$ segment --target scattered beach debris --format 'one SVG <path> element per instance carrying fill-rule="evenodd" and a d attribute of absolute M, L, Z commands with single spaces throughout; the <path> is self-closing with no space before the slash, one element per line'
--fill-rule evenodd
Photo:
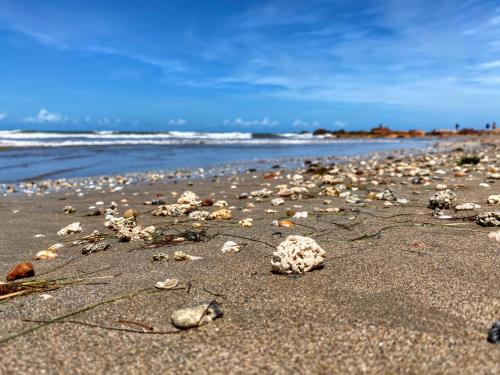
<path fill-rule="evenodd" d="M 279 244 L 273 255 L 271 262 L 273 272 L 284 273 L 289 274 L 293 273 L 302 274 L 323 265 L 324 259 L 326 256 L 326 252 L 318 245 L 314 239 L 307 237 L 296 235 L 291 235 L 286 238 L 286 240 Z"/>
<path fill-rule="evenodd" d="M 9 282 L 19 279 L 31 277 L 35 276 L 35 271 L 32 263 L 28 262 L 22 262 L 18 264 L 10 271 L 9 272 L 6 277 L 6 281 Z"/>
<path fill-rule="evenodd" d="M 178 198 L 177 203 L 182 205 L 185 204 L 192 206 L 199 206 L 201 205 L 201 201 L 199 197 L 194 193 L 191 191 L 186 191 Z"/>
<path fill-rule="evenodd" d="M 62 235 L 68 235 L 72 234 L 81 233 L 82 232 L 82 228 L 79 222 L 75 222 L 61 229 L 57 232 L 57 235 L 61 236 Z"/>
<path fill-rule="evenodd" d="M 195 306 L 181 309 L 174 311 L 171 317 L 171 322 L 176 328 L 183 329 L 188 329 L 197 327 L 209 323 L 223 315 L 222 307 L 214 300 L 200 304 Z"/>

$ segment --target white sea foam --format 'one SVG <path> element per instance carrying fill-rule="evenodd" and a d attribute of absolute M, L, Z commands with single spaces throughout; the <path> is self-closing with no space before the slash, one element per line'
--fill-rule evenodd
<path fill-rule="evenodd" d="M 176 131 L 151 133 L 143 132 L 119 132 L 107 131 L 85 132 L 31 132 L 16 130 L 2 130 L 0 134 L 0 147 L 55 147 L 88 146 L 135 145 L 182 145 L 211 144 L 215 145 L 246 144 L 250 145 L 269 144 L 322 144 L 330 142 L 335 143 L 361 143 L 369 140 L 339 139 L 317 137 L 310 134 L 287 133 L 269 134 L 256 134 L 240 132 L 215 133 L 207 132 L 184 132 Z M 399 140 L 376 140 L 370 139 L 369 142 L 397 143 Z"/>

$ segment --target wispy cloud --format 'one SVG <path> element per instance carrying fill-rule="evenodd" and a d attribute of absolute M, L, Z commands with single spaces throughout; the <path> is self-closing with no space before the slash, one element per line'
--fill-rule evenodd
<path fill-rule="evenodd" d="M 4 120 L 4 119 L 8 117 L 8 114 L 6 113 L 0 112 L 0 122 Z"/>
<path fill-rule="evenodd" d="M 60 114 L 59 113 L 51 112 L 48 110 L 44 108 L 42 108 L 36 116 L 32 117 L 25 117 L 22 121 L 29 123 L 56 123 L 68 120 L 68 117 L 64 117 Z"/>
<path fill-rule="evenodd" d="M 270 119 L 266 117 L 261 120 L 245 120 L 240 117 L 237 118 L 233 120 L 225 120 L 223 121 L 223 125 L 228 125 L 245 127 L 254 126 L 259 126 L 268 127 L 277 126 L 281 123 L 280 122 L 276 120 L 270 120 Z"/>
<path fill-rule="evenodd" d="M 187 120 L 186 120 L 182 118 L 179 118 L 175 119 L 169 119 L 167 124 L 177 126 L 186 125 L 188 123 Z"/>

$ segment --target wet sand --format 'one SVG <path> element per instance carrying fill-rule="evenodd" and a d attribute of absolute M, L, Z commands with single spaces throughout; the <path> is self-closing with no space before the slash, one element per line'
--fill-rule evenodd
<path fill-rule="evenodd" d="M 1 301 L 0 373 L 211 373 L 463 373 L 498 373 L 500 369 L 500 346 L 486 342 L 487 329 L 500 317 L 500 259 L 500 244 L 487 236 L 498 228 L 483 228 L 467 218 L 480 212 L 500 210 L 500 205 L 485 203 L 491 194 L 500 194 L 500 181 L 488 177 L 488 168 L 500 166 L 499 143 L 479 146 L 484 155 L 481 164 L 463 167 L 464 175 L 457 174 L 456 163 L 466 152 L 450 152 L 412 159 L 385 159 L 381 162 L 386 169 L 405 162 L 430 169 L 429 184 L 413 184 L 413 176 L 383 173 L 358 162 L 339 168 L 366 180 L 356 182 L 347 189 L 361 198 L 363 203 L 347 203 L 345 197 L 318 195 L 326 187 L 320 184 L 295 201 L 285 197 L 285 205 L 271 207 L 270 202 L 276 195 L 261 200 L 238 199 L 238 195 L 266 188 L 275 192 L 276 185 L 291 183 L 287 176 L 300 173 L 307 182 L 315 173 L 284 171 L 275 179 L 264 178 L 264 173 L 245 173 L 232 178 L 210 179 L 125 186 L 121 191 L 85 191 L 82 197 L 72 190 L 40 196 L 11 195 L 0 199 L 0 275 L 5 275 L 18 261 L 33 261 L 37 278 L 56 279 L 75 277 L 89 280 L 43 293 L 53 296 L 45 301 L 40 292 Z M 142 225 L 166 226 L 173 233 L 190 229 L 193 222 L 184 216 L 177 218 L 151 216 L 152 207 L 142 204 L 159 196 L 169 204 L 177 200 L 171 193 L 191 190 L 201 198 L 224 199 L 234 208 L 232 221 L 201 221 L 208 237 L 200 242 L 186 241 L 179 245 L 154 249 L 145 247 L 143 242 L 120 243 L 112 237 L 110 250 L 82 256 L 80 246 L 66 246 L 55 260 L 32 260 L 36 253 L 55 243 L 80 239 L 81 235 L 56 236 L 58 230 L 75 221 L 81 222 L 84 236 L 95 230 L 112 235 L 104 226 L 104 216 L 83 217 L 98 200 L 106 207 L 114 200 L 121 214 L 130 207 L 142 211 L 137 221 Z M 327 253 L 325 266 L 304 275 L 271 274 L 272 249 L 292 233 L 314 238 Z M 169 319 L 174 310 L 214 299 L 221 304 L 225 316 L 199 328 L 176 332 Z M 476 211 L 444 210 L 453 220 L 436 219 L 427 205 L 438 184 L 445 184 L 457 195 L 458 203 L 474 202 L 483 206 Z M 203 259 L 192 261 L 151 261 L 154 253 L 181 251 Z M 7 338 L 41 324 L 24 320 L 48 321 L 105 301 L 108 302 L 18 337 Z M 291 219 L 296 225 L 292 228 L 271 226 L 272 221 L 287 216 L 287 210 L 308 211 L 307 219 Z M 389 206 L 372 196 L 388 188 L 409 203 Z M 177 290 L 156 290 L 154 284 L 171 276 L 181 280 Z M 227 239 L 245 245 L 240 253 L 222 253 L 220 249 Z M 255 219 L 252 228 L 242 228 L 237 221 L 249 217 Z M 313 212 L 330 207 L 343 208 L 339 213 Z M 78 210 L 69 215 L 62 213 L 67 204 Z M 244 212 L 248 202 L 256 205 Z M 264 212 L 271 208 L 279 212 L 271 214 Z M 487 180 L 490 187 L 478 187 Z M 214 212 L 214 207 L 201 207 Z"/>

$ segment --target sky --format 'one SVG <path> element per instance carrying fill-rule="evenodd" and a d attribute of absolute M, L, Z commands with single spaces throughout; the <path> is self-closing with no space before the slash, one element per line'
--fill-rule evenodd
<path fill-rule="evenodd" d="M 500 118 L 500 1 L 468 0 L 413 1 L 401 0 L 266 0 L 239 1 L 203 0 L 119 0 L 0 0 L 0 129 L 111 130 L 162 130 L 249 131 L 270 132 L 312 130 L 320 128 L 355 130 L 368 129 L 382 122 L 395 129 L 421 128 L 450 128 L 457 122 L 464 126 L 481 127 Z"/>

